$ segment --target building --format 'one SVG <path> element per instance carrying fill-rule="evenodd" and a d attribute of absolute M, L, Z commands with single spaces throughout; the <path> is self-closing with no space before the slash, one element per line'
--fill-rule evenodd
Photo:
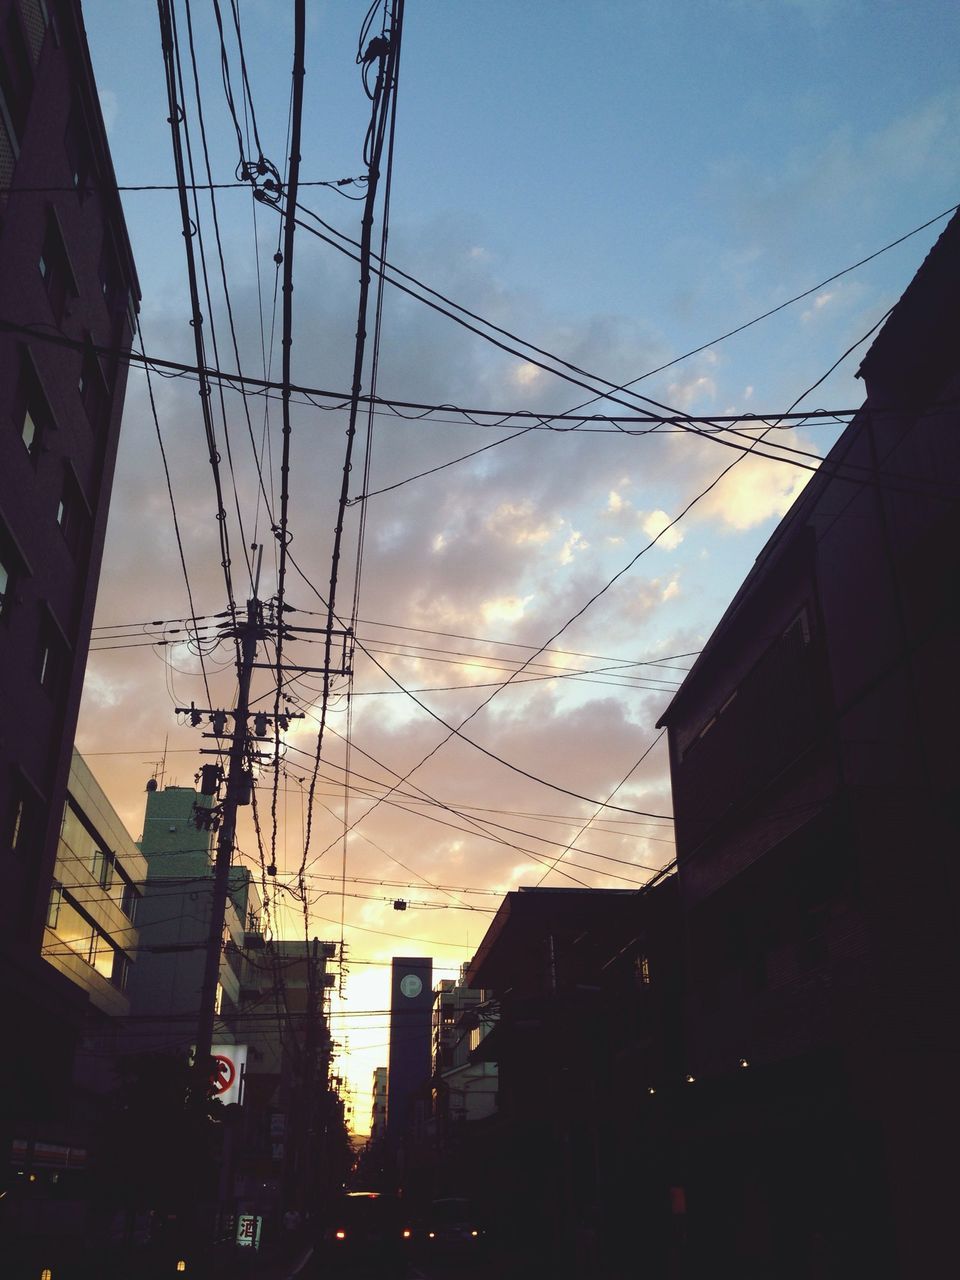
<path fill-rule="evenodd" d="M 667 710 L 681 896 L 688 950 L 687 1069 L 696 1080 L 676 1118 L 691 1266 L 744 1274 L 863 1274 L 907 1278 L 936 1274 L 953 1251 L 952 1223 L 960 1031 L 955 1007 L 960 971 L 957 948 L 957 683 L 951 674 L 960 636 L 955 584 L 960 580 L 960 224 L 956 214 L 881 329 L 861 365 L 867 400 L 769 541 Z"/>
<path fill-rule="evenodd" d="M 24 1052 L 6 1056 L 0 1072 L 0 1142 L 9 1138 L 10 1103 L 39 1123 L 56 1114 L 67 1087 L 86 1000 L 67 977 L 40 959 L 101 562 L 131 342 L 140 295 L 77 0 L 0 0 L 0 631 L 0 849 L 4 858 L 4 892 L 0 909 L 0 986 L 7 1018 Z"/>
<path fill-rule="evenodd" d="M 228 1099 L 242 1105 L 231 1116 L 229 1138 L 223 1150 L 220 1205 L 222 1215 L 248 1211 L 278 1222 L 285 1206 L 304 1210 L 323 1187 L 326 1167 L 323 1149 L 336 1116 L 328 1081 L 331 1051 L 327 999 L 336 976 L 326 970 L 337 951 L 334 943 L 265 937 L 260 889 L 248 866 L 230 867 L 219 968 L 213 1052 L 237 1064 L 240 1087 Z M 130 1048 L 185 1057 L 195 1044 L 213 896 L 213 838 L 205 818 L 213 799 L 189 786 L 159 786 L 153 778 L 147 784 L 143 834 L 139 844 L 147 866 L 139 919 L 144 946 L 129 984 L 132 1015 Z"/>
<path fill-rule="evenodd" d="M 387 1069 L 384 1065 L 374 1069 L 373 1076 L 370 1139 L 371 1143 L 378 1142 L 385 1136 L 387 1111 Z"/>
<path fill-rule="evenodd" d="M 139 919 L 145 947 L 128 985 L 132 1011 L 137 1020 L 136 1037 L 141 1048 L 187 1049 L 195 1042 L 213 894 L 213 859 L 212 834 L 197 823 L 197 814 L 210 808 L 213 800 L 190 787 L 167 786 L 160 790 L 154 778 L 147 785 L 143 834 L 139 846 L 147 864 Z M 241 962 L 248 922 L 259 917 L 259 896 L 248 867 L 230 868 L 230 891 L 225 912 L 224 941 L 220 959 L 217 1011 L 225 1020 L 240 1007 Z"/>
<path fill-rule="evenodd" d="M 434 992 L 433 1029 L 433 1114 L 441 1143 L 451 1139 L 451 1127 L 486 1118 L 495 1111 L 498 1085 L 496 1062 L 476 1059 L 475 1053 L 483 1036 L 493 1027 L 493 1017 L 484 1009 L 485 993 L 466 985 L 467 964 L 463 964 L 458 981 L 442 979 Z"/>
<path fill-rule="evenodd" d="M 676 877 L 669 877 L 641 891 L 589 889 L 522 888 L 506 895 L 464 976 L 467 983 L 484 993 L 483 1015 L 496 1020 L 471 1053 L 470 1062 L 497 1064 L 496 1113 L 485 1122 L 467 1126 L 470 1153 L 455 1168 L 461 1184 L 477 1196 L 494 1193 L 488 1211 L 519 1252 L 551 1242 L 553 1267 L 577 1256 L 585 1275 L 596 1261 L 615 1268 L 636 1259 L 638 1238 L 649 1274 L 668 1274 L 670 1160 L 660 1096 L 654 1081 L 679 1075 L 681 1068 L 682 953 Z"/>
<path fill-rule="evenodd" d="M 92 1005 L 108 1018 L 122 1017 L 131 1011 L 127 987 L 132 966 L 138 962 L 139 950 L 138 909 L 146 873 L 146 860 L 109 803 L 83 758 L 74 750 L 44 934 L 43 957 L 86 993 Z"/>
<path fill-rule="evenodd" d="M 389 1051 L 387 1129 L 388 1141 L 395 1147 L 400 1145 L 419 1129 L 426 1121 L 430 1108 L 432 990 L 432 959 L 425 957 L 393 957 L 391 973 L 390 1037 Z"/>
<path fill-rule="evenodd" d="M 15 1121 L 10 1166 L 13 1176 L 7 1225 L 10 1236 L 35 1241 L 38 1247 L 60 1239 L 78 1239 L 91 1229 L 91 1168 L 96 1169 L 102 1116 L 115 1081 L 114 1069 L 125 1015 L 130 1011 L 126 983 L 140 951 L 137 912 L 145 861 L 81 756 L 74 750 L 43 942 L 43 961 L 70 983 L 83 1005 L 82 1034 L 72 1064 L 60 1114 L 37 1124 L 24 1115 Z"/>

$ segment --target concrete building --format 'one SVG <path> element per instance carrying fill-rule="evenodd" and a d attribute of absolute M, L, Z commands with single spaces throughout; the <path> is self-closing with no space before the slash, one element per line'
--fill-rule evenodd
<path fill-rule="evenodd" d="M 211 807 L 212 799 L 191 787 L 167 786 L 160 790 L 153 778 L 147 785 L 144 827 L 139 846 L 147 866 L 138 920 L 145 946 L 127 984 L 132 1013 L 137 1017 L 136 1035 L 142 1048 L 186 1049 L 195 1042 L 213 890 L 213 835 L 197 826 L 196 814 Z M 248 923 L 259 918 L 259 895 L 248 867 L 232 867 L 219 972 L 218 1013 L 226 1024 L 241 1004 L 241 961 Z"/>
<path fill-rule="evenodd" d="M 929 1276 L 954 1252 L 955 1148 L 960 1119 L 954 1082 L 960 1065 L 957 838 L 958 702 L 953 666 L 960 644 L 956 591 L 960 573 L 960 224 L 956 214 L 879 333 L 860 367 L 868 399 L 768 542 L 667 710 L 680 885 L 688 948 L 689 992 L 686 1014 L 691 1090 L 674 1083 L 690 1274 L 705 1266 L 725 1274 Z"/>
<path fill-rule="evenodd" d="M 139 299 L 138 286 L 77 0 L 0 0 L 0 427 L 0 706 L 0 829 L 4 890 L 0 904 L 0 996 L 21 1053 L 4 1056 L 0 1076 L 0 1142 L 9 1137 L 10 1104 L 41 1126 L 65 1097 L 85 1000 L 69 980 L 40 957 L 60 830 L 104 541 L 130 347 Z"/>
<path fill-rule="evenodd" d="M 41 954 L 48 962 L 84 991 L 95 1008 L 112 1018 L 129 1014 L 130 1002 L 127 988 L 131 967 L 137 963 L 139 951 L 138 909 L 146 873 L 146 860 L 116 814 L 82 757 L 74 750 Z"/>

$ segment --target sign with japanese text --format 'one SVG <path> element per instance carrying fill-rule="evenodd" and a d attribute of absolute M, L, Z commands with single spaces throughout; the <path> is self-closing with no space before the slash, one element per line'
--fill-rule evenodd
<path fill-rule="evenodd" d="M 239 1214 L 237 1220 L 236 1245 L 245 1247 L 259 1248 L 262 1222 L 262 1217 L 251 1214 Z"/>

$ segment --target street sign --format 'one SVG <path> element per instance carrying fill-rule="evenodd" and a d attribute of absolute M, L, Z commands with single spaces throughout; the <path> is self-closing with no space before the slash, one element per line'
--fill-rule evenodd
<path fill-rule="evenodd" d="M 262 1223 L 262 1217 L 250 1214 L 239 1214 L 237 1220 L 236 1245 L 245 1247 L 259 1248 Z"/>
<path fill-rule="evenodd" d="M 243 1080 L 247 1057 L 247 1045 L 212 1045 L 211 1052 L 215 1065 L 214 1094 L 224 1105 L 242 1102 Z"/>

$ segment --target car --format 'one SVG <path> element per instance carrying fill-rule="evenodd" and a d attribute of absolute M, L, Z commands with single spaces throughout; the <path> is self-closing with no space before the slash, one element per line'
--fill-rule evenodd
<path fill-rule="evenodd" d="M 405 1274 L 413 1232 L 403 1219 L 400 1202 L 395 1196 L 377 1191 L 355 1191 L 346 1192 L 334 1201 L 323 1215 L 323 1227 L 317 1244 L 316 1255 L 319 1266 L 318 1275 L 340 1274 L 361 1275 L 367 1272 L 381 1276 L 401 1276 Z"/>
<path fill-rule="evenodd" d="M 473 1204 L 469 1199 L 461 1197 L 448 1197 L 433 1201 L 419 1234 L 421 1238 L 424 1254 L 428 1257 L 432 1254 L 479 1254 L 484 1251 L 487 1240 L 487 1233 Z"/>

